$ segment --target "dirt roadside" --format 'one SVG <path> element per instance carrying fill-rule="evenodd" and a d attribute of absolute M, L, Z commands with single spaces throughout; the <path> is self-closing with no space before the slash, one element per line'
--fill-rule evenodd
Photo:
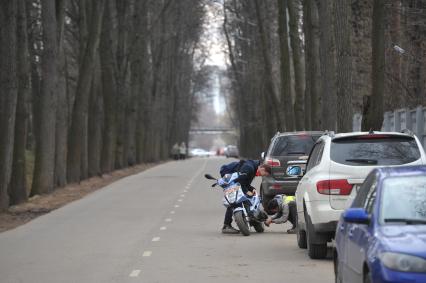
<path fill-rule="evenodd" d="M 17 227 L 51 211 L 61 207 L 71 202 L 82 198 L 87 195 L 112 183 L 122 178 L 139 173 L 160 164 L 161 163 L 149 163 L 147 164 L 142 164 L 105 174 L 102 176 L 93 177 L 83 181 L 78 184 L 70 184 L 62 188 L 59 188 L 50 194 L 42 195 L 37 195 L 29 199 L 28 202 L 13 206 L 12 206 L 5 212 L 0 214 L 0 233 Z"/>

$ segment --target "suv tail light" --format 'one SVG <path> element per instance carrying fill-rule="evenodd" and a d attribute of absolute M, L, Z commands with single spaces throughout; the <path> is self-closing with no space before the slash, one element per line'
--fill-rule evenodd
<path fill-rule="evenodd" d="M 340 179 L 336 180 L 326 180 L 320 181 L 316 183 L 318 193 L 328 195 L 348 195 L 352 192 L 353 185 L 348 183 L 349 182 L 345 179 Z"/>
<path fill-rule="evenodd" d="M 278 159 L 268 158 L 265 160 L 265 164 L 270 166 L 273 167 L 279 167 L 281 165 L 279 160 Z"/>

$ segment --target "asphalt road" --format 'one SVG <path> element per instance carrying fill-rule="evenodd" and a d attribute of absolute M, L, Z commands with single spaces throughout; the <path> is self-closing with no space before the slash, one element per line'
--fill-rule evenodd
<path fill-rule="evenodd" d="M 220 233 L 225 209 L 221 201 L 222 194 L 220 189 L 210 187 L 210 181 L 203 178 L 205 172 L 216 174 L 220 165 L 229 161 L 221 158 L 206 158 L 167 163 L 119 181 L 82 199 L 41 217 L 16 229 L 0 234 L 0 283 L 19 282 L 43 283 L 52 282 L 192 282 L 333 282 L 332 260 L 310 260 L 305 250 L 298 249 L 295 236 L 286 234 L 287 225 L 276 225 L 260 234 L 254 233 L 248 237 L 237 235 L 225 235 Z"/>

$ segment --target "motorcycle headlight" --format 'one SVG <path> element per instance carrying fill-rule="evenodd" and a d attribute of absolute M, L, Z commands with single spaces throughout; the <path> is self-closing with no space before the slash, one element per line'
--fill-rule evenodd
<path fill-rule="evenodd" d="M 384 266 L 390 269 L 403 272 L 426 272 L 426 260 L 420 257 L 405 254 L 388 252 L 383 252 L 385 253 L 381 253 L 379 257 Z"/>

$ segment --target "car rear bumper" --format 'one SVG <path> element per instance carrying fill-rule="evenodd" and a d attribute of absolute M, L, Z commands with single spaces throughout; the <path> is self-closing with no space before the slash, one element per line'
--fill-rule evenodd
<path fill-rule="evenodd" d="M 334 232 L 336 231 L 337 223 L 340 218 L 341 214 L 344 210 L 336 210 L 331 208 L 329 201 L 319 201 L 307 202 L 306 205 L 310 207 L 308 212 L 315 231 L 319 233 L 323 233 Z"/>
<path fill-rule="evenodd" d="M 312 225 L 314 226 L 314 228 L 315 232 L 320 233 L 324 233 L 335 232 L 336 230 L 337 225 L 337 221 L 332 221 L 325 223 L 320 223 Z"/>
<path fill-rule="evenodd" d="M 300 180 L 299 179 L 295 180 L 277 180 L 273 178 L 269 177 L 267 177 L 262 179 L 262 186 L 263 194 L 267 196 L 274 196 L 278 194 L 294 195 L 297 188 L 297 186 Z"/>

